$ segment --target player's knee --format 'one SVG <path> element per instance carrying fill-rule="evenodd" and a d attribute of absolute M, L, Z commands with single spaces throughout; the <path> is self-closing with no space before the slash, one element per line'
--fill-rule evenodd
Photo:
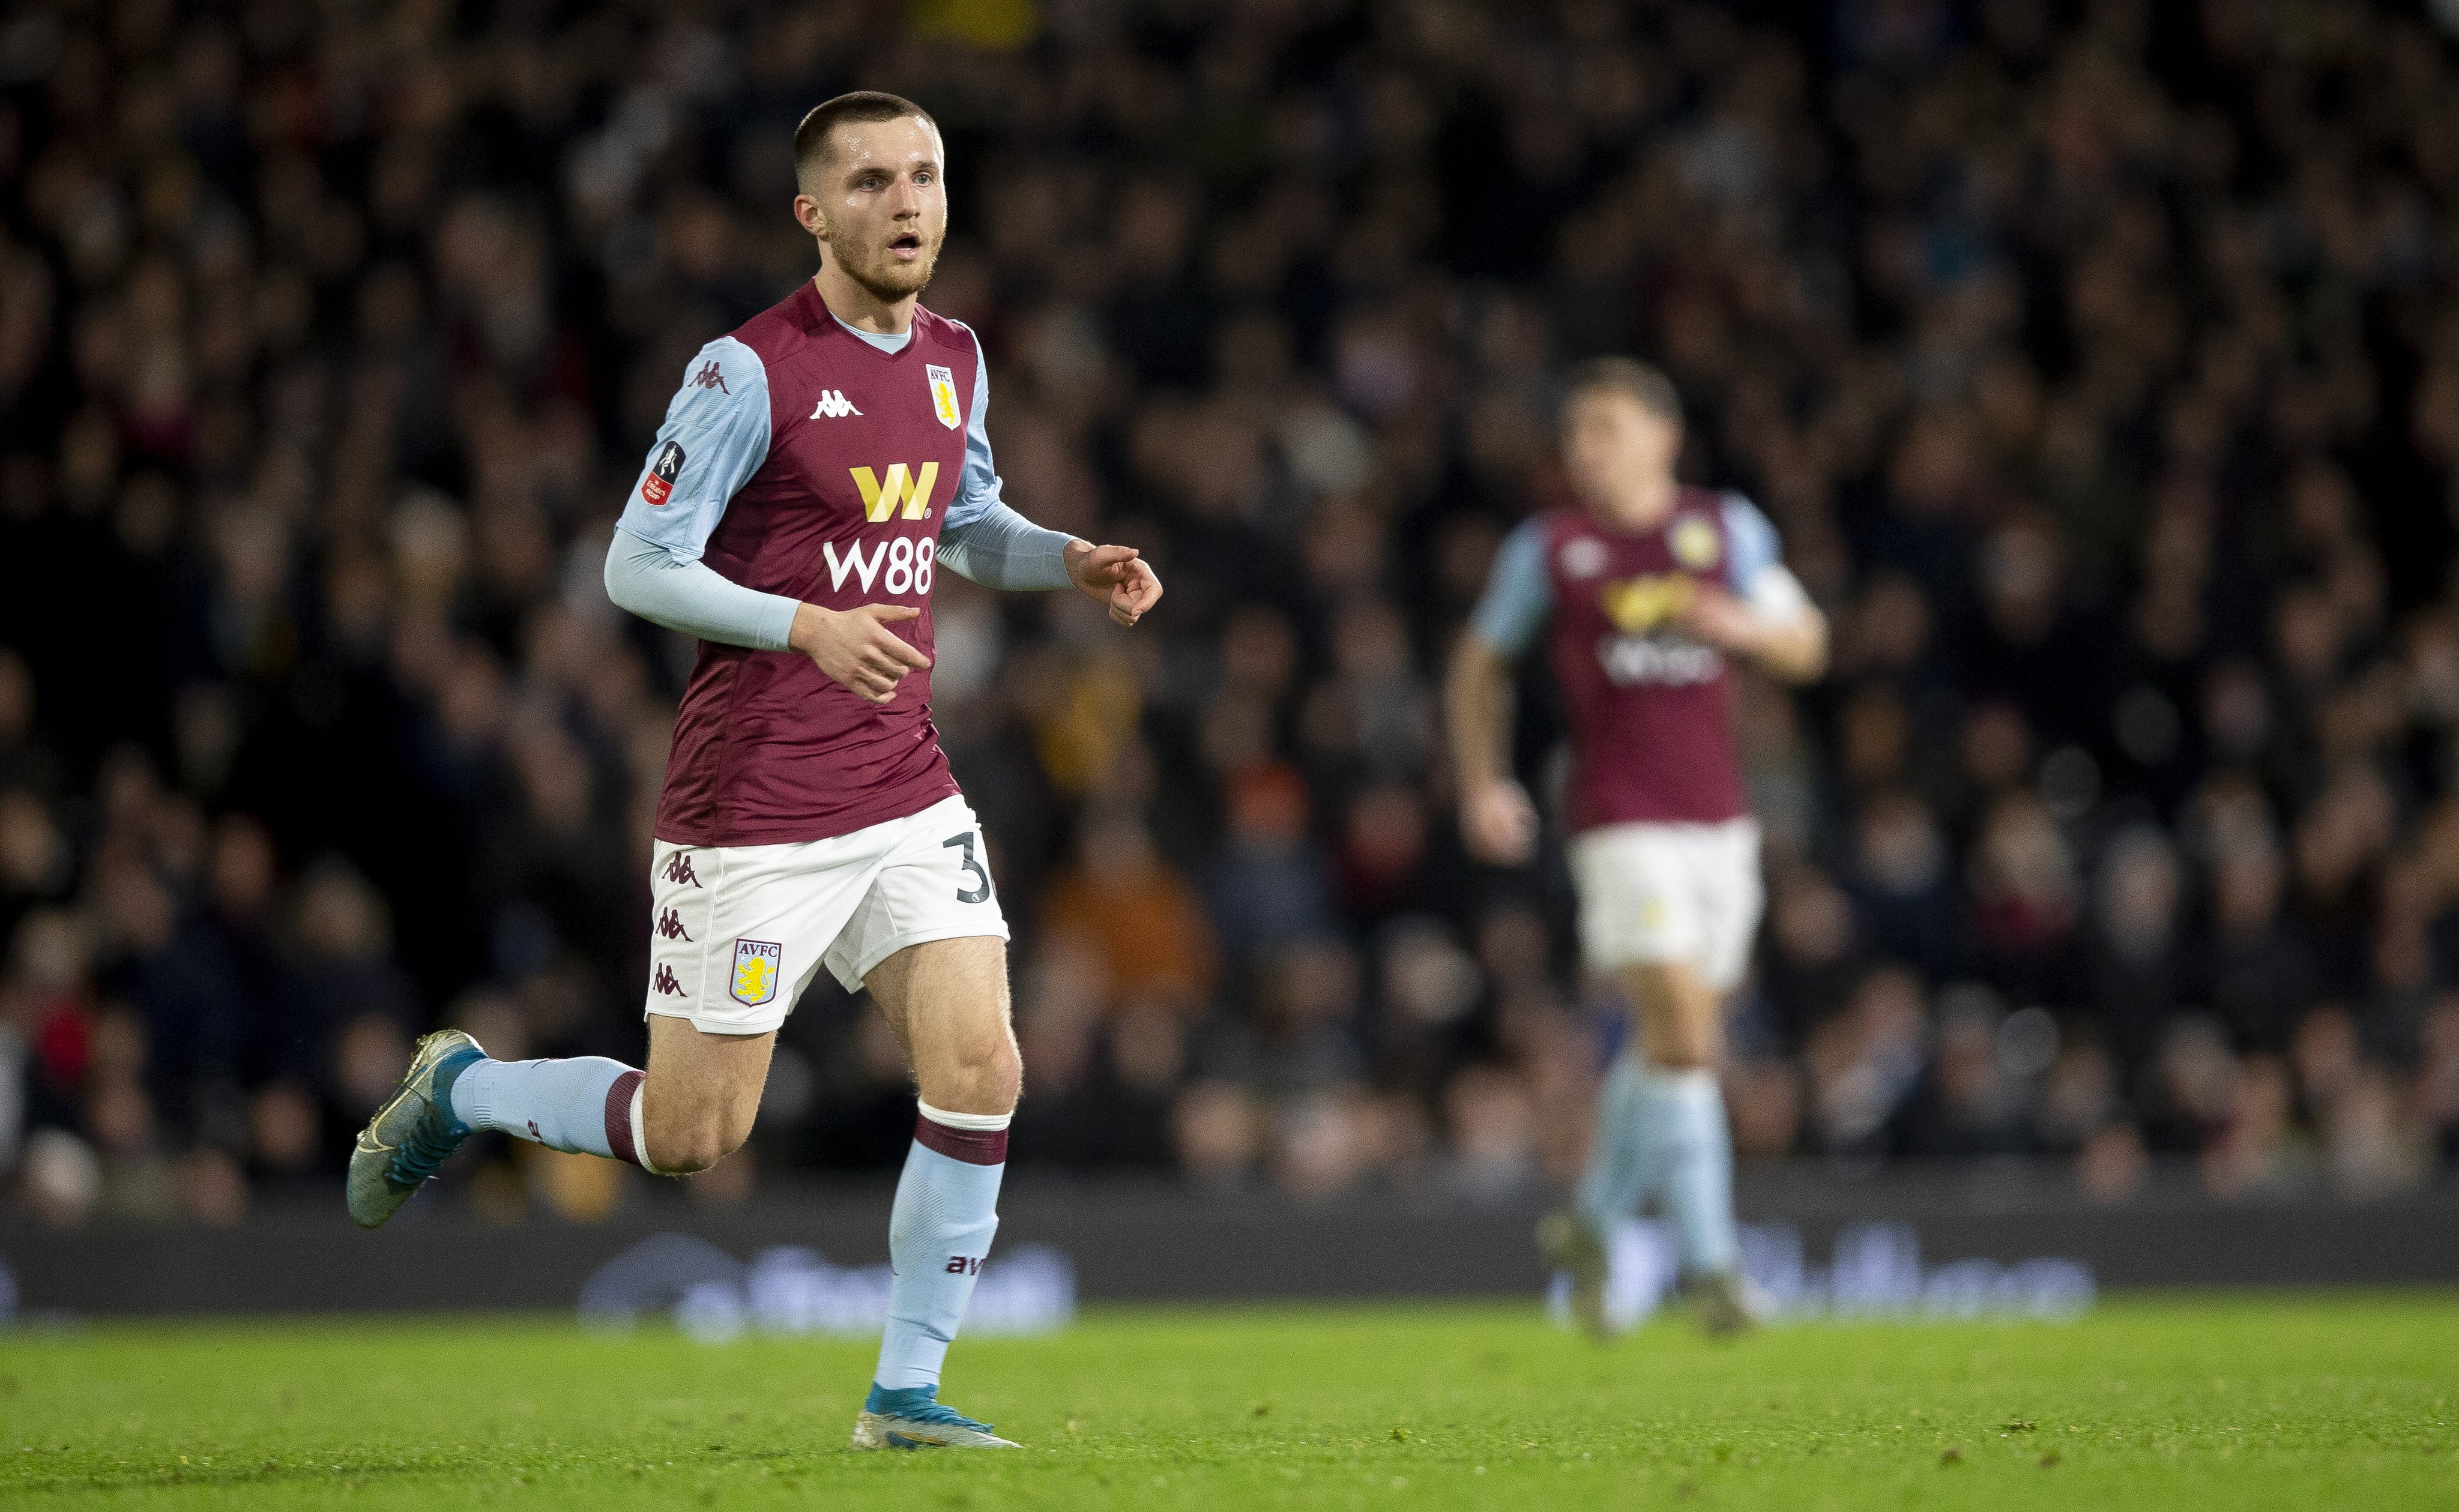
<path fill-rule="evenodd" d="M 1664 1071 L 1685 1071 L 1713 1068 L 1716 1058 L 1712 1047 L 1691 1042 L 1669 1042 L 1649 1048 L 1647 1059 L 1651 1066 Z"/>
<path fill-rule="evenodd" d="M 1013 1039 L 1002 1034 L 991 1041 L 962 1047 L 935 1069 L 920 1091 L 924 1101 L 952 1112 L 1000 1114 L 1012 1112 L 1020 1095 L 1021 1072 L 1020 1058 Z"/>
<path fill-rule="evenodd" d="M 645 1135 L 650 1164 L 662 1174 L 691 1175 L 710 1168 L 741 1145 L 748 1132 L 747 1120 L 738 1130 L 732 1119 L 714 1113 L 691 1118 L 652 1124 Z"/>

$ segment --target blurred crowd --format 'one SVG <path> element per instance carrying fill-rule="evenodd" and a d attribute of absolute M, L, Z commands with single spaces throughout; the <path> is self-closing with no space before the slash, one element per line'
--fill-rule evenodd
<path fill-rule="evenodd" d="M 2306 0 L 1831 0 L 1825 6 L 1320 0 L 610 5 L 25 0 L 0 29 L 0 1170 L 23 1208 L 228 1219 L 282 1192 L 322 1193 L 420 1031 L 459 1023 L 498 1055 L 641 1054 L 649 825 L 688 644 L 613 610 L 599 582 L 610 528 L 693 349 L 787 294 L 815 258 L 789 218 L 791 128 L 817 99 L 867 86 L 922 100 L 947 132 L 955 230 L 927 303 L 982 333 L 1006 496 L 1041 523 L 1145 549 L 1170 596 L 1132 635 L 1076 596 L 1002 597 L 941 577 L 935 717 L 996 850 L 1028 1077 L 1015 1160 L 1325 1196 L 1367 1186 L 1499 1201 L 1574 1174 L 1621 1006 L 1576 972 L 1558 842 L 1524 873 L 1473 866 L 1460 850 L 1434 704 L 1437 672 L 1505 530 L 1563 499 L 1551 427 L 1566 363 L 1623 350 L 1663 363 L 1692 412 L 1689 475 L 1754 496 L 1839 632 L 1834 677 L 1801 695 L 1748 684 L 1736 713 L 1768 846 L 1771 913 L 1726 1074 L 1739 1148 L 1865 1168 L 1932 1156 L 2053 1158 L 2093 1197 L 2121 1201 L 2165 1161 L 2222 1197 L 2402 1190 L 2459 1155 L 2459 52 L 2431 9 Z M 690 1189 L 723 1202 L 779 1170 L 893 1167 L 913 1116 L 894 1041 L 824 976 L 787 1025 L 753 1145 Z M 450 1174 L 485 1211 L 592 1214 L 621 1199 L 621 1167 L 497 1145 Z M 1516 746 L 1533 789 L 1559 771 L 1557 705 L 1530 665 Z"/>

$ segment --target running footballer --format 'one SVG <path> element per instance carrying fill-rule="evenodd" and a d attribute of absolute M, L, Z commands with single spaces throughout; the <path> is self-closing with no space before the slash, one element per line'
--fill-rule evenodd
<path fill-rule="evenodd" d="M 1014 1446 L 935 1399 L 943 1363 L 991 1245 L 1020 1064 L 1009 1019 L 1004 922 L 977 822 L 954 780 L 930 715 L 933 582 L 945 570 L 1003 590 L 1081 589 L 1130 627 L 1162 598 L 1161 583 L 1136 552 L 1038 528 L 1004 504 L 985 426 L 987 369 L 975 332 L 918 305 L 947 231 L 944 144 L 930 116 L 895 95 L 857 92 L 818 105 L 797 129 L 795 219 L 818 246 L 819 270 L 782 303 L 704 347 L 688 366 L 616 531 L 604 576 L 618 605 L 703 642 L 681 704 L 655 828 L 646 1069 L 600 1058 L 498 1062 L 458 1030 L 423 1039 L 399 1091 L 359 1137 L 348 1177 L 351 1216 L 370 1228 L 387 1221 L 471 1133 L 484 1128 L 672 1175 L 706 1169 L 739 1146 L 751 1129 L 778 1028 L 817 970 L 872 995 L 903 1045 L 918 1090 L 919 1114 L 890 1221 L 894 1279 L 878 1367 L 851 1436 L 854 1447 Z"/>

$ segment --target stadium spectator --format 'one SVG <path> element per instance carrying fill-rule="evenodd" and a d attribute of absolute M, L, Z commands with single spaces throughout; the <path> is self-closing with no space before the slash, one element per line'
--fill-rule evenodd
<path fill-rule="evenodd" d="M 634 1042 L 649 819 L 686 647 L 611 610 L 598 582 L 608 527 L 688 354 L 808 275 L 784 143 L 812 100 L 865 85 L 925 100 L 950 134 L 956 231 L 929 302 L 982 332 L 1001 400 L 991 421 L 1014 502 L 1044 523 L 1147 542 L 1172 598 L 1130 646 L 1086 637 L 1076 607 L 939 593 L 938 719 L 1012 903 L 1029 1076 L 1018 1157 L 1100 1166 L 1170 1151 L 1204 1183 L 1280 1180 L 1308 1194 L 1427 1180 L 1482 1198 L 1568 1172 L 1615 1014 L 1568 977 L 1559 856 L 1505 876 L 1458 854 L 1430 682 L 1503 531 L 1556 497 L 1550 412 L 1568 362 L 1630 349 L 1668 367 L 1693 418 L 1690 474 L 1752 494 L 1838 628 L 1836 679 L 1800 698 L 1749 689 L 1743 742 L 1769 840 L 1770 920 L 1729 1080 L 1744 1151 L 1865 1162 L 2004 1149 L 2058 1157 L 2098 1196 L 2136 1190 L 2147 1160 L 2193 1164 L 2215 1192 L 2399 1190 L 2459 1157 L 2459 43 L 2409 6 L 2342 4 L 2290 29 L 2252 1 L 1834 5 L 1790 31 L 1709 2 L 1042 8 L 736 7 L 725 19 L 614 9 L 114 8 L 28 0 L 0 32 L 0 507 L 14 529 L 0 600 L 0 1149 L 29 1208 L 236 1214 L 258 1186 L 327 1177 L 412 1031 L 478 1012 L 535 1052 Z M 809 1111 L 763 1134 L 762 1168 L 877 1164 L 895 1073 L 873 1020 L 823 983 L 788 1028 Z M 1525 690 L 1517 754 L 1535 778 L 1557 734 L 1543 678 Z"/>

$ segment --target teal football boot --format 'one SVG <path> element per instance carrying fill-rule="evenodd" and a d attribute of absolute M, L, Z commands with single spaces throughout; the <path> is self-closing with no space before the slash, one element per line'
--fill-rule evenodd
<path fill-rule="evenodd" d="M 1691 1305 L 1701 1330 L 1713 1336 L 1733 1336 L 1759 1327 L 1773 1312 L 1773 1302 L 1737 1267 L 1728 1271 L 1686 1279 L 1680 1289 L 1681 1297 Z"/>
<path fill-rule="evenodd" d="M 1546 1263 L 1570 1276 L 1569 1307 L 1573 1320 L 1583 1332 L 1599 1340 L 1611 1339 L 1616 1331 L 1607 1310 L 1606 1295 L 1609 1273 L 1608 1250 L 1603 1239 L 1579 1213 L 1567 1209 L 1550 1213 L 1542 1220 L 1536 1231 L 1539 1249 Z"/>
<path fill-rule="evenodd" d="M 362 1228 L 374 1228 L 387 1222 L 472 1132 L 451 1113 L 450 1086 L 468 1066 L 484 1058 L 484 1052 L 471 1036 L 459 1030 L 446 1030 L 421 1038 L 397 1091 L 358 1136 L 348 1168 L 347 1197 L 349 1214 Z"/>
<path fill-rule="evenodd" d="M 1012 1448 L 1021 1446 L 994 1435 L 991 1424 L 970 1419 L 937 1401 L 935 1385 L 889 1391 L 874 1383 L 857 1418 L 851 1440 L 852 1449 L 914 1449 L 929 1447 Z"/>

